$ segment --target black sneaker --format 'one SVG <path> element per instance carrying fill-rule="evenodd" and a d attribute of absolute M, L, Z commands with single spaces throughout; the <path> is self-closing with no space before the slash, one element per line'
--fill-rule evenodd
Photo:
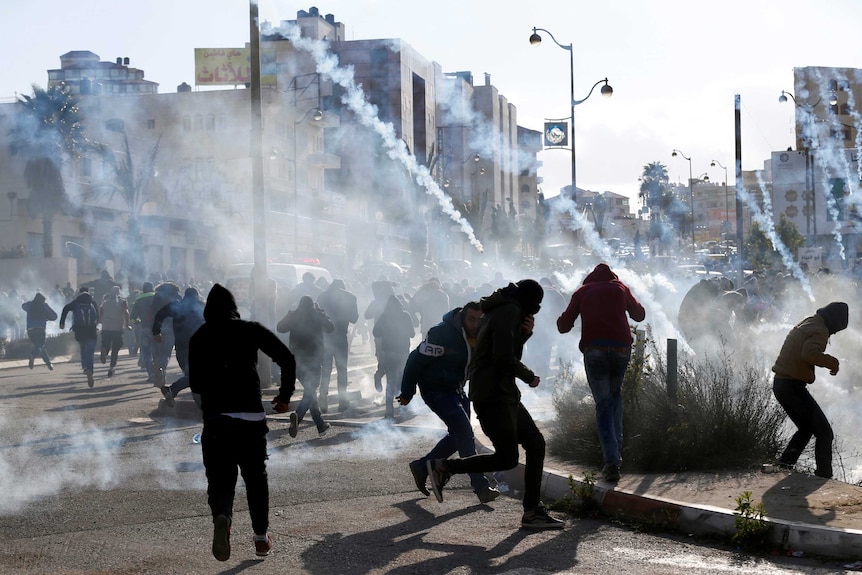
<path fill-rule="evenodd" d="M 409 468 L 417 488 L 425 496 L 431 495 L 426 486 L 428 475 L 426 467 L 420 460 L 414 460 L 409 463 Z"/>
<path fill-rule="evenodd" d="M 288 430 L 290 437 L 294 438 L 297 436 L 298 428 L 298 418 L 296 413 L 292 412 L 289 417 L 290 423 Z"/>
<path fill-rule="evenodd" d="M 445 460 L 441 459 L 436 460 L 428 460 L 426 463 L 426 467 L 428 475 L 431 480 L 431 488 L 438 502 L 443 502 L 442 490 L 449 480 L 452 474 L 447 471 L 442 469 Z"/>
<path fill-rule="evenodd" d="M 383 372 L 378 370 L 374 374 L 374 382 L 375 390 L 379 393 L 383 391 L 382 380 L 383 376 Z"/>
<path fill-rule="evenodd" d="M 90 388 L 94 387 L 94 379 L 93 372 L 88 370 L 86 373 L 87 380 L 88 386 Z"/>
<path fill-rule="evenodd" d="M 175 402 L 174 397 L 170 387 L 166 386 L 159 389 L 164 397 L 165 403 L 168 407 L 175 407 Z"/>
<path fill-rule="evenodd" d="M 327 422 L 322 427 L 318 427 L 318 432 L 319 436 L 325 436 L 331 428 L 331 424 Z"/>
<path fill-rule="evenodd" d="M 617 465 L 609 465 L 604 466 L 602 472 L 604 480 L 613 483 L 617 483 L 620 479 L 620 467 Z"/>
<path fill-rule="evenodd" d="M 35 358 L 30 356 L 28 365 L 29 369 L 34 369 L 34 366 Z"/>
<path fill-rule="evenodd" d="M 524 512 L 521 523 L 522 528 L 539 530 L 548 529 L 563 529 L 565 522 L 554 518 L 548 514 L 543 505 L 540 505 L 535 508 Z"/>
<path fill-rule="evenodd" d="M 485 504 L 492 502 L 500 496 L 500 492 L 496 489 L 490 486 L 483 489 L 476 493 L 480 503 Z"/>
<path fill-rule="evenodd" d="M 230 533 L 231 519 L 225 515 L 219 515 L 214 518 L 214 530 L 212 546 L 212 552 L 214 557 L 220 561 L 227 561 L 230 557 L 231 548 L 230 547 Z"/>
<path fill-rule="evenodd" d="M 107 376 L 109 378 L 113 376 L 114 374 L 114 368 L 112 367 L 108 369 Z"/>

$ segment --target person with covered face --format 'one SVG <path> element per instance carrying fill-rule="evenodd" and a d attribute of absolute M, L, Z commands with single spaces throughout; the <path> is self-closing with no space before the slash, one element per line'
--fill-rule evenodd
<path fill-rule="evenodd" d="M 76 298 L 65 306 L 61 312 L 59 326 L 62 331 L 65 327 L 65 320 L 68 314 L 72 313 L 72 322 L 71 329 L 80 348 L 82 368 L 86 375 L 89 388 L 94 386 L 94 355 L 98 337 L 99 311 L 87 287 L 81 287 Z"/>
<path fill-rule="evenodd" d="M 453 473 L 482 473 L 507 470 L 518 466 L 518 444 L 525 449 L 524 487 L 522 527 L 528 529 L 555 529 L 564 527 L 565 523 L 549 515 L 540 500 L 540 495 L 545 449 L 545 438 L 520 400 L 521 394 L 515 379 L 519 379 L 534 388 L 540 384 L 540 378 L 521 361 L 525 342 L 532 334 L 535 314 L 539 312 L 544 292 L 539 283 L 531 279 L 526 279 L 499 289 L 480 301 L 483 318 L 478 330 L 475 352 L 470 365 L 470 385 L 469 396 L 483 431 L 493 445 L 495 452 L 458 459 L 437 459 L 427 461 L 427 468 L 433 493 L 438 501 L 443 502 L 442 490 Z"/>
<path fill-rule="evenodd" d="M 36 356 L 41 357 L 49 370 L 53 370 L 53 366 L 45 348 L 47 322 L 56 320 L 58 316 L 48 303 L 43 295 L 37 292 L 32 300 L 22 304 L 22 308 L 26 313 L 26 325 L 28 337 L 33 345 L 33 348 L 30 354 L 28 367 L 33 370 Z"/>
<path fill-rule="evenodd" d="M 379 341 L 378 354 L 379 364 L 386 376 L 385 399 L 385 418 L 390 419 L 394 417 L 394 400 L 401 384 L 405 364 L 410 351 L 410 343 L 415 333 L 413 320 L 398 297 L 390 294 L 383 311 L 374 323 L 373 334 L 374 338 Z"/>
<path fill-rule="evenodd" d="M 824 478 L 832 478 L 832 444 L 834 436 L 828 420 L 819 405 L 806 388 L 815 381 L 815 367 L 826 367 L 832 376 L 838 375 L 839 360 L 825 352 L 830 336 L 847 328 L 849 313 L 847 304 L 843 302 L 832 302 L 801 321 L 787 335 L 772 370 L 775 374 L 773 385 L 774 396 L 797 429 L 778 461 L 778 466 L 792 469 L 813 435 L 815 439 L 815 475 Z"/>
<path fill-rule="evenodd" d="M 464 389 L 469 365 L 475 343 L 482 311 L 478 302 L 469 302 L 462 308 L 456 308 L 444 314 L 440 323 L 429 329 L 425 338 L 408 356 L 401 383 L 401 392 L 396 399 L 402 406 L 409 404 L 416 392 L 417 384 L 424 403 L 445 423 L 448 432 L 428 454 L 409 463 L 409 469 L 419 491 L 425 495 L 430 495 L 426 486 L 428 474 L 427 461 L 447 458 L 457 452 L 462 458 L 476 455 L 475 439 L 470 420 L 470 403 Z M 499 497 L 499 491 L 491 487 L 487 478 L 483 473 L 470 473 L 472 489 L 482 503 L 488 503 Z"/>
<path fill-rule="evenodd" d="M 318 304 L 334 324 L 334 330 L 329 333 L 324 332 L 324 345 L 321 381 L 319 391 L 319 402 L 322 412 L 328 407 L 328 398 L 333 362 L 336 370 L 337 391 L 339 402 L 339 411 L 346 411 L 350 405 L 347 394 L 348 378 L 348 371 L 349 341 L 348 334 L 349 324 L 356 324 L 359 318 L 357 299 L 355 295 L 347 290 L 343 280 L 336 278 L 318 298 Z"/>
<path fill-rule="evenodd" d="M 296 358 L 297 366 L 296 371 L 298 379 L 303 388 L 303 395 L 295 412 L 297 425 L 306 413 L 310 412 L 319 434 L 324 435 L 331 425 L 322 418 L 317 395 L 320 384 L 324 350 L 324 334 L 332 332 L 335 328 L 333 322 L 308 295 L 301 297 L 296 310 L 291 311 L 277 323 L 277 332 L 290 334 L 290 347 Z M 294 435 L 295 426 L 292 425 L 290 433 Z"/>
<path fill-rule="evenodd" d="M 581 285 L 573 294 L 567 308 L 557 320 L 558 331 L 563 334 L 571 331 L 577 318 L 581 317 L 581 336 L 578 347 L 583 354 L 586 376 L 595 404 L 597 429 L 604 459 L 603 477 L 606 481 L 615 482 L 620 479 L 621 451 L 623 440 L 623 404 L 622 393 L 623 379 L 630 361 L 633 339 L 628 317 L 637 322 L 645 320 L 645 310 L 629 289 L 605 263 L 600 263 L 588 274 Z"/>
<path fill-rule="evenodd" d="M 182 299 L 172 301 L 157 311 L 154 318 L 152 328 L 152 340 L 157 343 L 162 343 L 162 325 L 167 318 L 171 319 L 177 360 L 183 375 L 170 385 L 164 385 L 160 389 L 167 405 L 171 407 L 175 405 L 175 398 L 178 393 L 189 386 L 188 369 L 188 355 L 191 336 L 200 328 L 204 321 L 204 302 L 197 288 L 189 286 L 185 289 Z"/>
<path fill-rule="evenodd" d="M 107 376 L 112 377 L 117 364 L 119 351 L 123 343 L 123 333 L 129 328 L 130 314 L 126 300 L 120 296 L 120 286 L 113 286 L 103 299 L 100 306 L 100 321 L 102 325 L 100 363 L 105 364 L 110 353 L 110 362 Z"/>
<path fill-rule="evenodd" d="M 269 532 L 269 496 L 266 466 L 268 429 L 262 398 L 260 378 L 257 369 L 258 351 L 264 352 L 281 367 L 281 383 L 278 395 L 272 400 L 276 413 L 286 413 L 295 387 L 296 363 L 293 355 L 274 333 L 260 323 L 241 319 L 232 292 L 216 283 L 208 295 L 204 309 L 204 323 L 191 338 L 189 348 L 189 375 L 190 387 L 203 412 L 202 451 L 208 485 L 207 494 L 214 525 L 212 551 L 218 561 L 227 561 L 231 553 L 230 536 L 238 467 L 245 482 L 249 513 L 254 534 L 253 541 L 257 557 L 268 555 L 273 544 Z"/>

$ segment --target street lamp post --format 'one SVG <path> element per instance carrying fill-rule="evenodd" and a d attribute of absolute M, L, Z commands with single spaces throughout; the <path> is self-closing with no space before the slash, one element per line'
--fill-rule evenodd
<path fill-rule="evenodd" d="M 689 182 L 690 200 L 692 237 L 692 254 L 694 257 L 695 248 L 694 225 L 695 225 L 694 212 L 693 183 L 691 158 L 686 156 L 680 150 L 674 149 L 672 152 L 672 157 L 680 156 L 689 162 Z"/>
<path fill-rule="evenodd" d="M 318 107 L 314 107 L 307 110 L 302 117 L 294 121 L 293 138 L 293 192 L 294 232 L 294 252 L 293 256 L 295 260 L 299 254 L 299 236 L 298 231 L 299 215 L 298 182 L 300 173 L 298 163 L 298 143 L 297 132 L 299 125 L 305 121 L 311 115 L 313 122 L 319 122 L 324 119 L 325 113 Z"/>
<path fill-rule="evenodd" d="M 574 79 L 573 46 L 571 43 L 567 45 L 560 44 L 555 38 L 551 32 L 546 29 L 533 27 L 533 33 L 528 40 L 532 46 L 539 46 L 542 41 L 542 37 L 537 33 L 540 31 L 549 35 L 554 43 L 561 48 L 569 52 L 570 56 L 570 111 L 571 127 L 570 131 L 571 171 L 571 197 L 573 202 L 577 203 L 576 172 L 575 120 L 575 107 L 588 99 L 597 85 L 604 82 L 600 92 L 605 97 L 610 97 L 613 93 L 613 89 L 608 83 L 608 79 L 601 80 L 594 84 L 587 96 L 580 100 L 575 100 L 574 95 Z"/>
<path fill-rule="evenodd" d="M 725 203 L 725 222 L 722 226 L 722 231 L 725 236 L 725 245 L 727 248 L 727 241 L 726 234 L 729 233 L 730 228 L 729 219 L 729 202 L 727 182 L 727 167 L 716 160 L 712 160 L 709 166 L 713 167 L 717 166 L 723 169 L 725 174 L 724 179 Z"/>

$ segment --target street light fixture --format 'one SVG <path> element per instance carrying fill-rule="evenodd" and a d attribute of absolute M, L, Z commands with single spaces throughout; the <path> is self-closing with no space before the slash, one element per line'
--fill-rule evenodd
<path fill-rule="evenodd" d="M 325 118 L 325 114 L 321 108 L 316 106 L 308 109 L 299 119 L 294 121 L 293 138 L 293 170 L 294 200 L 293 204 L 294 220 L 294 237 L 293 256 L 295 260 L 299 255 L 299 245 L 298 241 L 299 237 L 298 230 L 299 217 L 298 182 L 299 178 L 298 157 L 298 145 L 297 130 L 299 125 L 308 119 L 310 114 L 312 122 L 320 122 Z M 278 148 L 273 148 L 274 152 Z"/>
<path fill-rule="evenodd" d="M 605 97 L 610 97 L 613 93 L 613 89 L 608 83 L 608 79 L 606 78 L 597 82 L 593 86 L 586 97 L 580 100 L 575 100 L 574 95 L 574 79 L 573 48 L 573 44 L 564 45 L 558 42 L 549 30 L 541 28 L 533 27 L 533 32 L 529 39 L 531 46 L 539 46 L 542 42 L 542 37 L 537 33 L 540 31 L 548 34 L 554 43 L 559 47 L 569 52 L 570 56 L 570 103 L 571 135 L 570 139 L 571 163 L 571 197 L 573 202 L 577 203 L 576 172 L 575 118 L 574 112 L 576 106 L 587 100 L 591 95 L 596 86 L 604 82 L 600 92 Z"/>
<path fill-rule="evenodd" d="M 722 164 L 716 160 L 712 160 L 710 164 L 711 167 L 715 167 L 717 166 L 723 169 L 725 174 L 724 181 L 725 197 L 726 209 L 725 220 L 727 223 L 728 229 L 729 231 L 729 204 L 727 182 L 727 167 Z"/>
<path fill-rule="evenodd" d="M 694 225 L 695 220 L 694 215 L 693 181 L 692 174 L 692 165 L 691 158 L 686 156 L 684 153 L 677 149 L 673 149 L 671 156 L 674 157 L 680 156 L 689 162 L 689 185 L 690 197 L 691 219 L 691 231 L 692 253 L 694 256 L 695 248 Z"/>

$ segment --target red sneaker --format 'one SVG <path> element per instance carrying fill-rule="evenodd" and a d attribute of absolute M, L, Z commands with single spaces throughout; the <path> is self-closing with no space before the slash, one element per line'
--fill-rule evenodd
<path fill-rule="evenodd" d="M 272 537 L 268 534 L 261 536 L 255 534 L 254 539 L 255 551 L 257 556 L 262 557 L 268 556 L 271 550 L 272 546 Z"/>

